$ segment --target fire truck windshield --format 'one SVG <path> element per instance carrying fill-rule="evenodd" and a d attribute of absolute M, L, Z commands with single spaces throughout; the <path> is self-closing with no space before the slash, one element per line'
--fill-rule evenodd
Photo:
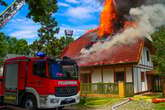
<path fill-rule="evenodd" d="M 49 65 L 49 72 L 52 79 L 63 80 L 77 80 L 78 78 L 77 66 L 74 64 L 63 64 L 55 62 L 50 62 Z"/>

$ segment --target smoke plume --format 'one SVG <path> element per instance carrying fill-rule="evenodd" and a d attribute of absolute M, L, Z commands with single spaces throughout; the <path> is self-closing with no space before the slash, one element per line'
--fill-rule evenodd
<path fill-rule="evenodd" d="M 134 19 L 134 22 L 136 22 L 136 26 L 134 27 L 130 27 L 126 29 L 122 32 L 115 35 L 111 37 L 113 39 L 109 40 L 103 42 L 105 43 L 99 42 L 98 42 L 92 46 L 89 50 L 85 49 L 85 48 L 81 50 L 81 54 L 79 58 L 80 64 L 84 63 L 91 62 L 101 61 L 106 59 L 110 57 L 110 54 L 108 50 L 112 47 L 114 47 L 117 45 L 127 45 L 133 43 L 137 40 L 135 39 L 144 38 L 151 39 L 150 35 L 155 32 L 157 28 L 162 26 L 165 25 L 165 5 L 161 4 L 153 4 L 155 5 L 151 5 L 143 6 L 135 8 L 131 8 L 129 12 L 130 16 Z"/>

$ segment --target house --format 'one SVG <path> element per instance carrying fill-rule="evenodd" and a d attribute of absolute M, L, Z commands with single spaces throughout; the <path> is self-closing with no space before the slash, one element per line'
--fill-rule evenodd
<path fill-rule="evenodd" d="M 133 43 L 128 45 L 123 45 L 113 46 L 109 51 L 111 54 L 108 59 L 102 61 L 96 62 L 89 62 L 85 64 L 80 64 L 80 79 L 81 83 L 89 83 L 93 84 L 98 83 L 117 83 L 120 81 L 122 81 L 126 83 L 131 83 L 132 85 L 133 93 L 139 93 L 143 92 L 148 91 L 151 89 L 150 84 L 150 75 L 146 74 L 149 73 L 153 70 L 153 63 L 151 59 L 151 54 L 153 54 L 154 50 L 152 45 L 150 41 L 145 39 L 146 40 L 139 40 L 141 39 L 137 40 Z M 62 54 L 62 56 L 67 56 L 73 58 L 80 55 L 80 52 L 82 48 L 90 48 L 93 43 L 97 38 L 97 32 L 90 32 L 83 35 L 78 39 L 70 44 L 69 46 L 65 48 Z"/>

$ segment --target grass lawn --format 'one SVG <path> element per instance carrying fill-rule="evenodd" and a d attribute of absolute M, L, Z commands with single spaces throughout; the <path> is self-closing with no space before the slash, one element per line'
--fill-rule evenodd
<path fill-rule="evenodd" d="M 87 98 L 83 97 L 82 96 L 80 103 L 79 102 L 78 106 L 81 106 L 89 108 L 97 108 L 102 107 L 108 105 L 108 106 L 113 105 L 113 104 L 118 102 L 122 100 L 122 98 L 100 98 L 86 97 Z"/>
<path fill-rule="evenodd" d="M 161 103 L 154 104 L 154 109 L 157 110 L 165 110 L 165 102 Z"/>
<path fill-rule="evenodd" d="M 151 102 L 153 98 L 165 98 L 165 97 L 162 96 L 161 92 L 160 94 L 154 94 L 154 95 L 146 95 L 141 97 L 141 100 L 150 101 Z M 162 103 L 152 103 L 153 104 L 153 108 L 154 110 L 165 110 L 165 102 L 162 102 Z M 136 97 L 136 96 L 135 96 Z M 136 99 L 136 98 L 135 99 Z"/>
<path fill-rule="evenodd" d="M 120 109 L 117 110 L 165 110 L 165 103 L 156 103 L 158 104 L 152 103 L 152 99 L 155 98 L 163 98 L 162 95 L 163 94 L 149 94 L 151 95 L 147 94 L 149 95 L 137 95 L 133 97 L 133 101 L 129 102 L 129 103 L 124 105 L 118 108 Z"/>
<path fill-rule="evenodd" d="M 119 107 L 117 110 L 165 110 L 165 103 L 156 103 L 158 104 L 152 103 L 152 99 L 155 98 L 163 98 L 162 95 L 163 94 L 153 94 L 151 95 L 137 95 L 133 97 L 132 96 L 133 100 L 128 103 Z M 108 110 L 112 107 L 112 105 L 113 105 L 122 101 L 126 99 L 122 98 L 102 98 L 86 97 L 87 98 L 83 97 L 82 96 L 80 103 L 77 105 L 75 106 L 79 109 L 80 108 L 81 110 L 106 110 L 104 109 L 102 108 L 109 108 L 109 109 L 105 109 Z"/>

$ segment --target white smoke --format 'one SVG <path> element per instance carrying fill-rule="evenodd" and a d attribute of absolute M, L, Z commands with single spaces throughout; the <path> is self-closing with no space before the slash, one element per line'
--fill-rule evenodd
<path fill-rule="evenodd" d="M 165 25 L 165 5 L 161 4 L 157 4 L 153 5 L 147 6 L 142 6 L 137 8 L 133 8 L 130 10 L 130 14 L 134 19 L 137 24 L 136 27 L 133 27 L 125 29 L 122 33 L 119 33 L 113 36 L 111 40 L 107 41 L 103 42 L 105 43 L 98 42 L 92 46 L 89 50 L 85 49 L 82 49 L 81 52 L 81 56 L 79 57 L 80 61 L 79 63 L 83 63 L 97 61 L 105 60 L 106 58 L 110 56 L 110 52 L 109 54 L 107 50 L 116 45 L 126 45 L 132 43 L 137 39 L 142 38 L 146 38 L 151 39 L 151 34 L 153 34 L 156 30 L 157 28 L 162 26 Z"/>

